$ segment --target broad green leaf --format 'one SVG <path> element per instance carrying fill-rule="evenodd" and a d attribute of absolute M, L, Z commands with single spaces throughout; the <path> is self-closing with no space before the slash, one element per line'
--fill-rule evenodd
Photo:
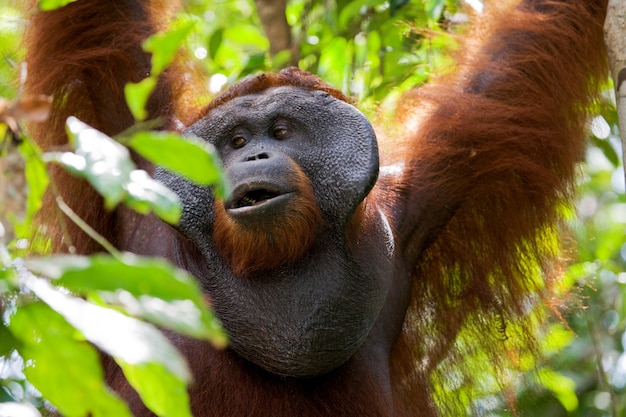
<path fill-rule="evenodd" d="M 185 138 L 174 132 L 139 132 L 131 137 L 128 141 L 128 145 L 149 160 L 167 169 L 183 176 L 200 185 L 215 185 L 217 194 L 222 198 L 226 198 L 227 187 L 224 174 L 221 168 L 221 163 L 212 145 L 195 138 Z"/>
<path fill-rule="evenodd" d="M 124 186 L 128 181 L 129 176 L 134 167 L 129 151 L 122 145 L 116 142 L 106 135 L 73 117 L 68 117 L 67 122 L 68 134 L 76 150 L 74 154 L 66 152 L 57 161 L 65 166 L 74 173 L 87 179 L 104 198 L 106 207 L 110 209 L 114 207 L 123 200 L 125 192 Z"/>
<path fill-rule="evenodd" d="M 434 22 L 438 22 L 443 12 L 445 6 L 446 0 L 426 0 L 424 3 L 424 7 L 427 14 L 430 20 Z"/>
<path fill-rule="evenodd" d="M 217 30 L 211 35 L 211 36 L 209 40 L 209 56 L 211 59 L 215 59 L 216 54 L 222 42 L 224 30 L 225 29 L 221 28 Z"/>
<path fill-rule="evenodd" d="M 235 44 L 224 41 L 218 51 L 216 51 L 216 55 L 214 59 L 216 65 L 220 68 L 219 72 L 223 74 L 229 74 L 229 79 L 235 79 L 239 77 L 243 68 L 248 61 L 248 54 L 242 54 Z"/>
<path fill-rule="evenodd" d="M 75 1 L 77 0 L 39 0 L 39 7 L 41 10 L 48 11 L 57 9 Z"/>
<path fill-rule="evenodd" d="M 161 183 L 153 179 L 144 170 L 132 170 L 130 174 L 128 183 L 124 187 L 128 193 L 125 199 L 125 203 L 139 213 L 146 214 L 152 211 L 160 218 L 171 224 L 175 224 L 179 222 L 182 211 L 182 207 L 178 196 L 172 191 Z"/>
<path fill-rule="evenodd" d="M 248 56 L 248 59 L 242 72 L 244 74 L 248 74 L 256 72 L 263 69 L 265 66 L 266 59 L 266 55 L 263 51 L 262 53 L 252 54 Z"/>
<path fill-rule="evenodd" d="M 150 325 L 108 308 L 95 305 L 83 300 L 69 296 L 52 287 L 47 281 L 31 275 L 25 281 L 26 286 L 84 336 L 89 341 L 105 353 L 111 355 L 122 368 L 132 386 L 136 389 L 145 405 L 160 416 L 171 416 L 175 415 L 188 416 L 189 403 L 188 396 L 184 388 L 191 379 L 191 375 L 183 358 L 170 344 L 160 331 Z M 36 340 L 40 337 L 31 330 L 29 334 Z M 63 346 L 53 346 L 52 350 L 61 350 Z M 109 412 L 106 416 L 121 415 Z M 51 345 L 49 341 L 45 346 L 49 350 Z M 65 340 L 67 335 L 62 335 Z M 74 415 L 86 415 L 87 413 Z"/>
<path fill-rule="evenodd" d="M 41 417 L 41 415 L 37 409 L 33 405 L 29 403 L 19 402 L 0 402 L 0 416 L 15 417 Z M 0 391 L 0 400 L 2 396 Z"/>
<path fill-rule="evenodd" d="M 189 409 L 189 400 L 186 386 L 180 379 L 176 378 L 170 373 L 166 372 L 163 367 L 157 366 L 154 364 L 143 364 L 135 366 L 131 366 L 122 362 L 118 362 L 130 384 L 138 390 L 144 403 L 159 416 L 168 417 L 191 417 Z"/>
<path fill-rule="evenodd" d="M 0 356 L 5 356 L 10 354 L 14 349 L 18 348 L 19 342 L 6 327 L 4 323 L 0 321 Z"/>
<path fill-rule="evenodd" d="M 28 186 L 28 195 L 26 205 L 26 218 L 24 222 L 24 228 L 20 227 L 18 232 L 21 236 L 25 236 L 26 229 L 30 226 L 30 222 L 34 216 L 39 210 L 42 204 L 44 194 L 49 184 L 49 177 L 45 165 L 40 158 L 40 151 L 35 144 L 28 140 L 24 140 L 19 149 L 25 160 L 25 166 L 24 173 Z"/>
<path fill-rule="evenodd" d="M 553 392 L 561 404 L 568 412 L 572 412 L 577 409 L 579 404 L 577 395 L 576 394 L 576 382 L 571 378 L 544 367 L 538 373 L 538 378 L 540 382 L 544 387 Z"/>
<path fill-rule="evenodd" d="M 152 54 L 152 72 L 151 76 L 155 78 L 172 62 L 177 52 L 181 47 L 187 37 L 195 27 L 196 22 L 192 20 L 178 20 L 175 26 L 169 30 L 164 32 L 158 33 L 148 38 L 143 45 L 144 50 Z"/>
<path fill-rule="evenodd" d="M 193 337 L 209 340 L 218 347 L 225 347 L 226 337 L 218 321 L 207 307 L 202 293 L 195 279 L 184 271 L 173 267 L 164 260 L 138 257 L 126 252 L 121 260 L 102 255 L 97 255 L 90 258 L 77 256 L 58 256 L 28 261 L 26 266 L 37 272 L 57 280 L 54 282 L 76 293 L 87 296 L 91 293 L 100 292 L 104 300 L 110 303 L 122 305 L 130 314 L 139 316 L 156 324 Z"/>
<path fill-rule="evenodd" d="M 216 348 L 225 348 L 227 344 L 227 338 L 218 321 L 204 308 L 198 308 L 191 300 L 173 300 L 167 301 L 146 295 L 142 295 L 137 297 L 126 291 L 120 290 L 110 293 L 101 293 L 102 299 L 109 304 L 122 306 L 127 313 L 155 324 L 160 327 L 172 330 L 178 333 L 199 339 L 209 340 Z"/>
<path fill-rule="evenodd" d="M 132 114 L 135 119 L 141 121 L 146 119 L 148 115 L 145 108 L 148 100 L 157 83 L 157 76 L 150 76 L 136 83 L 128 83 L 125 85 L 124 92 L 126 101 Z"/>
<path fill-rule="evenodd" d="M 553 352 L 558 354 L 560 352 L 569 345 L 576 336 L 571 329 L 563 327 L 563 323 L 558 323 L 550 324 L 550 329 L 546 333 L 542 341 L 544 352 Z"/>
<path fill-rule="evenodd" d="M 172 223 L 178 223 L 182 209 L 178 197 L 170 190 L 150 177 L 145 171 L 137 170 L 126 147 L 118 143 L 103 133 L 87 125 L 74 117 L 70 117 L 67 121 L 69 135 L 76 147 L 76 152 L 50 152 L 43 155 L 43 159 L 48 162 L 55 162 L 61 164 L 73 174 L 87 179 L 104 198 L 106 208 L 111 209 L 123 202 L 135 210 L 144 214 L 152 211 L 165 221 Z"/>
<path fill-rule="evenodd" d="M 122 314 L 112 309 L 92 304 L 84 300 L 67 295 L 54 288 L 46 280 L 30 275 L 24 281 L 25 285 L 76 329 L 82 333 L 85 338 L 104 352 L 123 362 L 132 365 L 137 365 L 153 363 L 163 367 L 182 381 L 190 381 L 190 373 L 184 360 L 176 350 L 170 344 L 160 331 L 148 324 Z M 14 332 L 15 328 L 12 322 L 10 329 Z"/>
<path fill-rule="evenodd" d="M 132 417 L 125 403 L 109 390 L 103 381 L 103 374 L 98 354 L 94 348 L 77 337 L 75 330 L 56 312 L 41 301 L 29 305 L 21 306 L 11 318 L 10 331 L 23 342 L 19 351 L 25 362 L 25 373 L 29 381 L 51 402 L 55 405 L 65 417 L 82 417 L 88 415 L 95 417 L 107 417 L 111 416 Z"/>
<path fill-rule="evenodd" d="M 609 140 L 598 138 L 592 135 L 591 140 L 593 145 L 600 149 L 605 156 L 616 168 L 620 166 L 620 158 L 617 152 Z"/>

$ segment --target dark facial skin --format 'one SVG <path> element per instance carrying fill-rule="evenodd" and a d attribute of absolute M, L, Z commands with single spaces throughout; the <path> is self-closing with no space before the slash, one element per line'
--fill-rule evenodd
<path fill-rule="evenodd" d="M 230 201 L 216 200 L 210 189 L 198 187 L 166 171 L 157 170 L 156 177 L 178 193 L 184 205 L 184 214 L 178 229 L 200 250 L 206 263 L 206 273 L 199 277 L 231 339 L 231 348 L 246 359 L 275 374 L 308 377 L 328 372 L 344 363 L 359 349 L 370 332 L 382 308 L 389 289 L 390 262 L 381 262 L 379 258 L 393 255 L 371 253 L 367 261 L 354 254 L 359 251 L 362 230 L 352 223 L 365 209 L 364 200 L 378 176 L 378 152 L 374 132 L 365 117 L 353 107 L 322 92 L 290 87 L 277 87 L 257 94 L 236 98 L 213 110 L 185 132 L 212 143 L 219 153 L 234 191 Z M 367 232 L 367 246 L 385 248 L 386 231 L 372 226 Z"/>

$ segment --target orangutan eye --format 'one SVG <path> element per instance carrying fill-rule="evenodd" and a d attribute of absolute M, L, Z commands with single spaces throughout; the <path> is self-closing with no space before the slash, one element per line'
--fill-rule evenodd
<path fill-rule="evenodd" d="M 239 149 L 243 147 L 247 144 L 247 140 L 242 136 L 236 136 L 232 139 L 231 144 L 235 149 Z"/>
<path fill-rule="evenodd" d="M 287 128 L 283 126 L 278 126 L 273 129 L 273 134 L 274 138 L 279 139 L 283 139 L 287 136 L 288 132 Z"/>

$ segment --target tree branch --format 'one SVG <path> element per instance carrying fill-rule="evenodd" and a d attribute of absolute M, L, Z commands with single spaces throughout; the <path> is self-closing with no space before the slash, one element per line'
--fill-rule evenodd
<path fill-rule="evenodd" d="M 626 1 L 611 0 L 608 5 L 606 21 L 604 26 L 605 38 L 611 70 L 611 74 L 614 81 L 617 108 L 621 140 L 622 142 L 622 159 L 625 170 L 625 179 L 626 177 L 626 70 L 626 30 Z"/>
<path fill-rule="evenodd" d="M 291 29 L 286 19 L 286 0 L 255 0 L 256 7 L 264 30 L 270 42 L 270 54 L 273 56 L 283 50 L 287 50 L 291 48 Z"/>

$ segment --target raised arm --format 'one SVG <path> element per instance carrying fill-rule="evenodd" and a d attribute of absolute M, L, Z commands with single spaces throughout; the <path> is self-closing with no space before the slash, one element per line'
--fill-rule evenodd
<path fill-rule="evenodd" d="M 48 121 L 31 126 L 31 133 L 44 150 L 67 144 L 65 125 L 67 117 L 71 115 L 110 135 L 118 134 L 135 123 L 125 101 L 124 87 L 127 83 L 140 81 L 149 75 L 151 68 L 150 55 L 142 50 L 142 42 L 155 32 L 165 29 L 170 11 L 176 2 L 81 0 L 53 11 L 34 11 L 27 30 L 25 41 L 27 48 L 26 62 L 28 71 L 25 88 L 27 93 L 48 95 L 54 98 L 52 112 Z M 100 197 L 86 182 L 72 177 L 61 170 L 54 170 L 57 191 L 67 204 L 102 235 L 117 245 L 119 235 L 117 213 L 104 210 Z M 177 100 L 182 100 L 183 77 L 174 70 L 162 75 L 159 84 L 148 103 L 149 120 L 160 116 L 166 125 L 175 123 L 174 112 Z M 56 230 L 55 245 L 59 250 L 68 250 L 70 245 L 83 254 L 96 251 L 101 248 L 83 233 L 71 221 L 66 221 L 65 232 L 61 233 L 62 227 L 55 223 L 58 214 L 54 203 L 48 200 L 41 216 L 51 229 Z M 139 161 L 146 170 L 145 161 Z"/>
<path fill-rule="evenodd" d="M 492 4 L 482 19 L 483 23 L 461 47 L 463 54 L 456 72 L 405 96 L 400 106 L 400 123 L 409 128 L 399 156 L 404 155 L 404 172 L 397 184 L 405 201 L 405 209 L 394 220 L 403 247 L 412 253 L 409 260 L 414 264 L 423 249 L 433 244 L 451 254 L 449 260 L 489 258 L 488 264 L 504 266 L 522 242 L 534 251 L 537 235 L 558 222 L 561 204 L 571 196 L 577 162 L 583 158 L 587 110 L 607 72 L 602 36 L 605 0 L 523 2 L 500 18 Z M 447 248 L 449 242 L 455 242 L 454 248 Z"/>
<path fill-rule="evenodd" d="M 406 245 L 427 235 L 429 243 L 438 238 L 441 228 L 451 222 L 447 232 L 456 224 L 476 228 L 474 239 L 494 239 L 508 253 L 516 243 L 558 220 L 558 206 L 571 194 L 576 164 L 582 159 L 585 146 L 585 126 L 588 108 L 607 72 L 602 32 L 606 0 L 564 1 L 532 1 L 523 2 L 504 16 L 491 4 L 482 18 L 482 23 L 461 47 L 463 54 L 456 72 L 406 95 L 399 109 L 403 125 L 416 127 L 406 132 L 407 141 L 402 148 L 406 169 L 400 182 L 408 196 L 405 212 L 397 224 Z"/>
<path fill-rule="evenodd" d="M 532 295 L 545 291 L 558 268 L 556 245 L 564 205 L 571 200 L 577 164 L 584 157 L 587 111 L 607 73 L 602 31 L 606 0 L 556 1 L 524 1 L 505 12 L 496 10 L 497 2 L 488 5 L 481 24 L 461 47 L 462 55 L 456 72 L 405 96 L 400 106 L 400 123 L 410 128 L 395 160 L 404 164 L 404 170 L 395 185 L 403 210 L 395 211 L 394 225 L 407 267 L 413 274 L 413 296 L 409 316 L 414 318 L 415 328 L 408 335 L 408 344 L 419 345 L 425 334 L 437 342 L 430 352 L 422 352 L 420 357 L 431 355 L 431 364 L 446 353 L 460 329 L 472 327 L 488 353 L 507 338 L 494 328 L 526 313 Z"/>

